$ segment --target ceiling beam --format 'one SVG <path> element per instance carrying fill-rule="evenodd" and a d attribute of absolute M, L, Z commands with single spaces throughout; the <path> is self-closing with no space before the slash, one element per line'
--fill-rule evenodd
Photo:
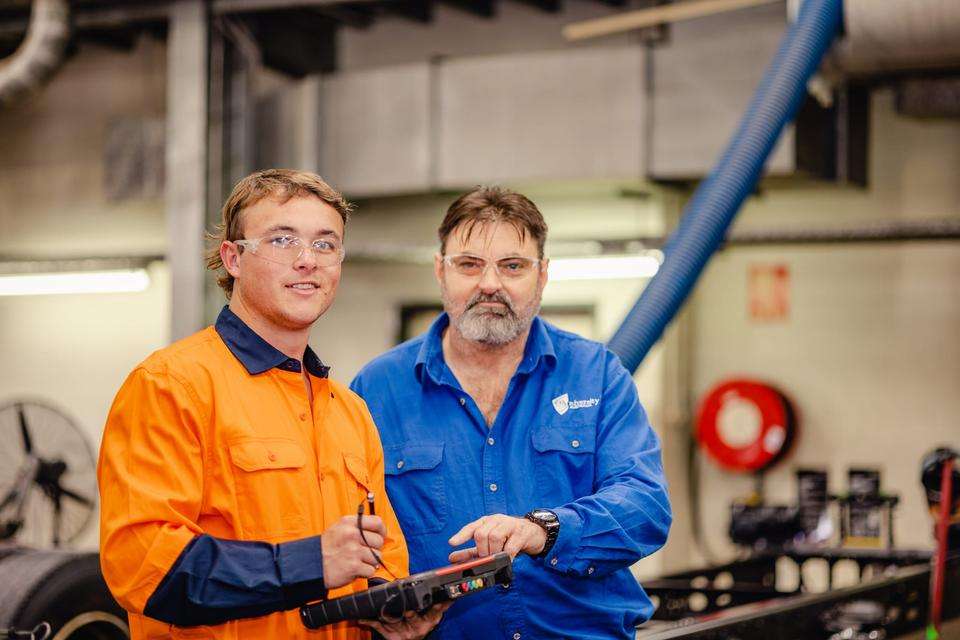
<path fill-rule="evenodd" d="M 372 6 L 368 6 L 348 4 L 339 4 L 341 5 L 313 7 L 309 10 L 334 20 L 348 27 L 359 29 L 365 29 L 371 26 L 375 19 L 375 15 Z"/>
<path fill-rule="evenodd" d="M 389 12 L 419 23 L 430 23 L 433 19 L 433 8 L 434 4 L 433 0 L 388 0 L 381 5 Z"/>
<path fill-rule="evenodd" d="M 336 67 L 336 57 L 335 36 L 337 25 L 336 21 L 311 11 L 293 11 L 273 12 L 242 18 L 259 44 L 264 65 L 295 77 L 302 77 L 311 73 L 333 72 Z"/>
<path fill-rule="evenodd" d="M 213 0 L 211 4 L 211 11 L 215 14 L 256 12 L 285 9 L 296 9 L 314 7 L 328 7 L 343 4 L 343 0 Z M 377 0 L 352 0 L 351 4 L 372 3 Z"/>
<path fill-rule="evenodd" d="M 563 2 L 560 0 L 514 0 L 520 3 L 534 7 L 548 13 L 557 13 L 561 11 Z"/>
<path fill-rule="evenodd" d="M 447 5 L 480 17 L 487 18 L 493 18 L 496 14 L 495 0 L 441 0 Z"/>

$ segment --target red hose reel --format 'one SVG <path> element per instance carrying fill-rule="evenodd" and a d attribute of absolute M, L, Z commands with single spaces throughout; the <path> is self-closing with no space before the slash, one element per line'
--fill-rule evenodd
<path fill-rule="evenodd" d="M 775 388 L 762 382 L 746 379 L 731 379 L 716 385 L 702 400 L 698 414 L 696 435 L 701 447 L 719 464 L 727 470 L 738 472 L 758 472 L 766 469 L 781 459 L 789 449 L 797 431 L 796 414 L 789 400 Z"/>

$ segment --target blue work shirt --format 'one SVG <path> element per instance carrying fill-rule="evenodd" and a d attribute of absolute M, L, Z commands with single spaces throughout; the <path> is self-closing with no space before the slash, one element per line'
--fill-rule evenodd
<path fill-rule="evenodd" d="M 561 330 L 535 317 L 523 355 L 491 428 L 444 361 L 440 339 L 450 320 L 442 313 L 426 334 L 398 346 L 367 364 L 350 386 L 365 399 L 381 435 L 385 458 L 386 488 L 408 543 L 411 573 L 448 565 L 449 538 L 466 524 L 491 513 L 521 516 L 535 508 L 552 509 L 562 524 L 557 542 L 543 559 L 521 554 L 514 561 L 514 584 L 477 593 L 457 602 L 445 615 L 435 634 L 443 639 L 598 638 L 634 638 L 635 626 L 648 619 L 654 608 L 628 567 L 663 546 L 671 520 L 659 443 L 638 400 L 635 384 L 616 356 L 600 344 Z"/>

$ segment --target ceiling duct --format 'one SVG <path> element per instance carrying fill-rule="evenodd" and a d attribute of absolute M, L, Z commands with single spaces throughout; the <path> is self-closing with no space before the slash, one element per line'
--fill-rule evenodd
<path fill-rule="evenodd" d="M 70 8 L 67 0 L 34 0 L 29 25 L 24 41 L 14 53 L 0 63 L 0 106 L 5 106 L 22 96 L 38 89 L 56 72 L 64 60 L 66 45 L 70 36 Z"/>
<path fill-rule="evenodd" d="M 960 2 L 955 0 L 844 0 L 845 38 L 835 46 L 832 62 L 848 75 L 855 75 L 900 72 L 917 69 L 942 69 L 960 66 Z"/>

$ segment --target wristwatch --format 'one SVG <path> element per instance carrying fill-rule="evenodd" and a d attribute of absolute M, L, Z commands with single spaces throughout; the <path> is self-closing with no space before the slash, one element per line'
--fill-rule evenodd
<path fill-rule="evenodd" d="M 546 540 L 542 551 L 534 557 L 540 558 L 546 556 L 549 552 L 558 538 L 560 527 L 560 522 L 557 515 L 553 511 L 546 509 L 534 509 L 523 516 L 528 520 L 543 528 L 546 533 Z"/>

